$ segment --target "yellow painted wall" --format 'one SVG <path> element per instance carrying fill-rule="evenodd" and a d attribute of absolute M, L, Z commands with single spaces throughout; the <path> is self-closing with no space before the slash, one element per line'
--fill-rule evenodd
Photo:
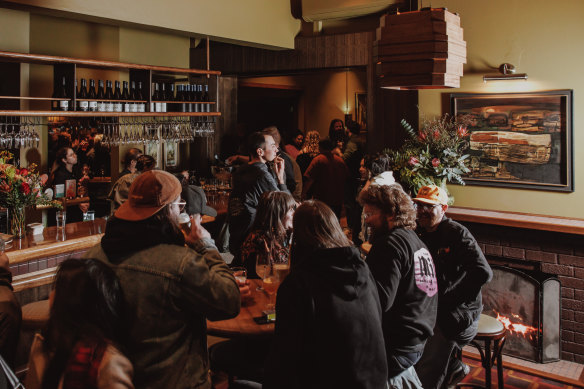
<path fill-rule="evenodd" d="M 221 38 L 226 41 L 239 42 L 277 48 L 293 48 L 294 38 L 300 27 L 300 21 L 292 18 L 289 0 L 171 0 L 167 1 L 151 0 L 108 0 L 90 1 L 68 0 L 5 0 L 12 3 L 43 8 L 55 12 L 63 12 L 81 18 L 103 20 L 116 24 L 131 23 L 137 26 L 160 30 L 174 31 L 178 34 L 193 36 L 207 36 Z"/>
<path fill-rule="evenodd" d="M 29 48 L 29 31 L 30 17 L 28 12 L 23 12 L 0 8 L 0 49 L 3 51 L 28 52 Z"/>
<path fill-rule="evenodd" d="M 420 91 L 419 103 L 420 110 L 427 115 L 439 115 L 450 108 L 441 106 L 442 94 L 461 92 L 490 93 L 536 91 L 559 89 L 573 89 L 575 193 L 563 193 L 517 189 L 503 189 L 478 186 L 449 186 L 457 206 L 571 217 L 584 218 L 584 155 L 581 151 L 584 147 L 584 140 L 581 116 L 584 112 L 584 79 L 581 70 L 584 58 L 581 40 L 584 35 L 584 0 L 564 0 L 551 3 L 546 0 L 493 0 L 487 1 L 444 0 L 432 2 L 432 7 L 445 7 L 460 14 L 468 54 L 460 89 Z M 505 81 L 482 83 L 483 74 L 496 72 L 495 68 L 505 62 L 513 63 L 519 71 L 528 73 L 529 81 Z"/>
<path fill-rule="evenodd" d="M 302 131 L 316 130 L 323 136 L 328 136 L 330 121 L 335 118 L 344 119 L 345 112 L 353 114 L 354 119 L 355 92 L 366 92 L 366 71 L 351 70 L 347 71 L 341 70 L 334 71 L 321 71 L 310 74 L 294 76 L 248 78 L 244 79 L 245 82 L 261 83 L 275 85 L 284 85 L 293 86 L 304 91 L 299 103 L 299 126 Z"/>
<path fill-rule="evenodd" d="M 159 33 L 132 28 L 119 27 L 119 61 L 124 62 L 143 64 L 175 67 L 184 68 L 189 68 L 189 58 L 190 38 L 183 36 Z"/>

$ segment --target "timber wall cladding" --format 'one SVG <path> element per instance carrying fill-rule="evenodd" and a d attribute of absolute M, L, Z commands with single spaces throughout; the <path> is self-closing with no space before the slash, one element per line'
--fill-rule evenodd
<path fill-rule="evenodd" d="M 224 74 L 267 73 L 289 70 L 318 69 L 363 66 L 367 66 L 369 62 L 374 35 L 373 31 L 364 32 L 306 37 L 299 36 L 295 38 L 295 50 L 285 50 L 279 51 L 212 42 L 211 49 L 211 68 L 220 70 Z M 204 66 L 206 52 L 204 48 L 191 49 L 191 66 Z"/>
<path fill-rule="evenodd" d="M 508 258 L 518 263 L 539 263 L 542 272 L 558 275 L 561 285 L 561 335 L 562 359 L 579 363 L 584 363 L 584 240 L 581 235 L 491 225 L 476 223 L 464 222 L 479 243 L 481 248 L 487 257 Z"/>

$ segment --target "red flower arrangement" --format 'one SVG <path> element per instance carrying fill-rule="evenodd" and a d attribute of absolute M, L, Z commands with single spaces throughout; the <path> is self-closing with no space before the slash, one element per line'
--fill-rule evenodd
<path fill-rule="evenodd" d="M 18 168 L 13 165 L 8 163 L 14 157 L 11 153 L 3 149 L 0 153 L 0 206 L 8 208 L 10 213 L 11 227 L 11 233 L 17 236 L 23 236 L 24 232 L 25 208 L 29 206 L 42 204 L 45 205 L 51 203 L 42 192 L 43 178 L 35 171 L 36 165 L 32 164 L 27 168 Z M 54 204 L 54 206 L 60 207 L 60 204 Z"/>

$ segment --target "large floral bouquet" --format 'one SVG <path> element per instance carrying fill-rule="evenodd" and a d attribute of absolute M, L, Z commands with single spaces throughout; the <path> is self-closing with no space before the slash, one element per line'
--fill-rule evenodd
<path fill-rule="evenodd" d="M 32 164 L 27 168 L 20 168 L 8 163 L 14 156 L 9 152 L 5 150 L 0 151 L 0 206 L 4 207 L 9 209 L 10 219 L 10 232 L 17 237 L 21 237 L 24 235 L 25 217 L 25 208 L 34 205 L 53 206 L 59 208 L 63 207 L 60 203 L 51 201 L 42 193 L 42 185 L 45 180 L 35 171 L 36 165 Z"/>
<path fill-rule="evenodd" d="M 13 165 L 6 163 L 14 157 L 10 152 L 4 150 L 0 152 L 0 205 L 7 208 L 16 208 L 34 205 L 46 200 L 42 195 L 42 187 L 41 178 L 35 170 L 37 165 L 33 164 L 27 168 L 18 168 Z"/>
<path fill-rule="evenodd" d="M 467 126 L 469 119 L 465 117 L 454 119 L 447 114 L 442 117 L 430 120 L 423 119 L 421 128 L 417 131 L 403 119 L 401 124 L 410 137 L 399 150 L 385 150 L 392 162 L 392 168 L 397 179 L 414 196 L 422 186 L 434 184 L 445 188 L 448 181 L 464 185 L 463 174 L 469 172 L 468 161 L 469 154 L 464 154 L 468 147 L 468 135 Z"/>

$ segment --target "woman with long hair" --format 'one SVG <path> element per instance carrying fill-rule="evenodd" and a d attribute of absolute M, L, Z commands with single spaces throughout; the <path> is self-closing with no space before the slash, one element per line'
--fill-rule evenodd
<path fill-rule="evenodd" d="M 385 388 L 387 384 L 387 367 L 381 323 L 381 308 L 374 279 L 359 253 L 344 234 L 334 213 L 327 205 L 317 200 L 310 200 L 302 203 L 294 214 L 290 273 L 278 289 L 276 308 L 276 326 L 272 349 L 266 363 L 263 389 L 271 389 L 340 387 L 349 388 Z"/>
<path fill-rule="evenodd" d="M 342 151 L 346 143 L 348 137 L 345 131 L 345 125 L 341 119 L 336 118 L 331 120 L 329 127 L 329 131 L 328 134 L 329 138 L 333 143 L 334 147 L 338 147 Z"/>
<path fill-rule="evenodd" d="M 243 244 L 241 249 L 243 265 L 247 268 L 248 274 L 248 278 L 259 278 L 256 272 L 256 264 L 258 256 L 268 256 L 273 263 L 288 263 L 289 254 L 290 250 L 289 239 L 292 228 L 292 218 L 297 205 L 295 200 L 289 193 L 280 191 L 273 191 L 263 193 L 259 201 L 256 215 L 249 234 Z"/>
<path fill-rule="evenodd" d="M 95 259 L 68 259 L 60 264 L 54 282 L 54 287 L 50 297 L 50 315 L 48 323 L 42 334 L 37 334 L 33 343 L 26 380 L 26 388 L 133 388 L 132 379 L 133 372 L 132 363 L 120 352 L 120 345 L 127 333 L 124 299 L 120 283 L 114 271 L 105 264 Z"/>

